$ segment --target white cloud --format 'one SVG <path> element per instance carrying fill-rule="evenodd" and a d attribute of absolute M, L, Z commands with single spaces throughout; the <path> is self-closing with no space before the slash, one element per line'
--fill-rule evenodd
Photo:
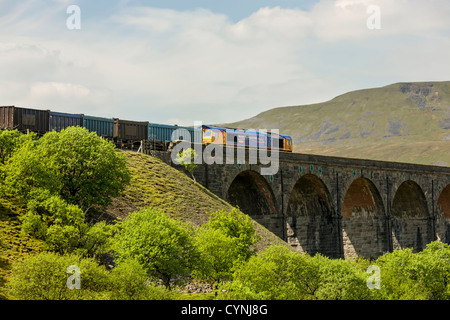
<path fill-rule="evenodd" d="M 69 100 L 74 99 L 84 99 L 90 95 L 90 90 L 84 86 L 75 84 L 67 83 L 49 82 L 45 83 L 39 82 L 32 85 L 30 91 L 31 99 L 40 101 L 48 98 L 53 99 Z"/>
<path fill-rule="evenodd" d="M 266 7 L 260 9 L 249 17 L 242 20 L 235 24 L 227 25 L 226 35 L 232 40 L 241 41 L 256 41 L 267 40 L 285 39 L 298 40 L 306 36 L 312 24 L 312 20 L 305 11 L 290 9 L 282 9 L 279 7 L 270 8 Z"/>
<path fill-rule="evenodd" d="M 186 121 L 223 122 L 246 118 L 273 107 L 320 102 L 347 91 L 364 87 L 385 85 L 398 80 L 444 80 L 450 72 L 447 60 L 450 53 L 450 44 L 448 39 L 450 6 L 447 1 L 433 1 L 341 0 L 337 1 L 321 1 L 309 11 L 276 7 L 261 8 L 235 24 L 227 16 L 202 9 L 183 11 L 145 7 L 125 7 L 102 20 L 88 20 L 86 9 L 82 6 L 82 30 L 70 31 L 65 28 L 65 10 L 56 11 L 55 7 L 38 10 L 34 3 L 32 17 L 39 16 L 38 23 L 26 18 L 26 6 L 19 6 L 0 21 L 4 31 L 0 31 L 0 94 L 2 100 L 23 105 L 41 104 L 55 108 L 80 109 L 80 112 L 158 122 L 174 121 L 186 125 Z M 382 30 L 369 30 L 366 25 L 367 5 L 380 5 Z M 61 10 L 66 4 L 65 0 L 57 4 Z"/>

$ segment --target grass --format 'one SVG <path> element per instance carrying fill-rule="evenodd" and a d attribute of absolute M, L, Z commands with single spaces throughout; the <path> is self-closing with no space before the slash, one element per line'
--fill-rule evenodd
<path fill-rule="evenodd" d="M 220 209 L 231 209 L 230 205 L 212 196 L 208 191 L 198 184 L 194 184 L 192 180 L 184 174 L 162 162 L 158 159 L 147 155 L 130 152 L 125 151 L 132 176 L 131 184 L 126 189 L 123 195 L 113 200 L 112 205 L 107 208 L 107 213 L 118 218 L 124 218 L 129 213 L 144 208 L 152 207 L 163 210 L 173 218 L 190 223 L 196 227 L 206 222 L 208 218 L 205 212 L 216 211 Z"/>
<path fill-rule="evenodd" d="M 116 218 L 123 219 L 131 212 L 145 208 L 157 208 L 163 210 L 172 218 L 189 223 L 196 228 L 207 222 L 209 218 L 209 214 L 218 210 L 231 210 L 232 206 L 215 195 L 198 183 L 194 183 L 192 179 L 184 173 L 170 166 L 158 159 L 148 155 L 125 151 L 132 176 L 131 182 L 122 196 L 114 199 L 112 204 L 107 208 L 107 213 Z M 254 222 L 255 228 L 261 239 L 255 247 L 259 250 L 273 244 L 287 244 L 260 224 Z"/>
<path fill-rule="evenodd" d="M 10 275 L 10 271 L 13 264 L 24 256 L 43 251 L 44 245 L 42 242 L 22 233 L 21 230 L 20 214 L 24 211 L 22 208 L 16 206 L 14 200 L 0 195 L 0 300 L 9 298 L 5 289 L 5 284 L 8 280 Z"/>

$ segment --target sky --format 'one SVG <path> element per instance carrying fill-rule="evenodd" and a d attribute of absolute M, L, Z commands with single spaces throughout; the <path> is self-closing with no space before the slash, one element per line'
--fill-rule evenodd
<path fill-rule="evenodd" d="M 210 124 L 225 123 L 247 119 L 271 108 L 324 102 L 348 91 L 383 86 L 398 82 L 433 81 L 450 81 L 450 1 L 446 0 L 240 0 L 161 0 L 93 0 L 0 0 L 0 105 L 9 105 L 168 124 L 191 125 L 196 121 Z M 80 11 L 67 10 L 76 5 Z"/>

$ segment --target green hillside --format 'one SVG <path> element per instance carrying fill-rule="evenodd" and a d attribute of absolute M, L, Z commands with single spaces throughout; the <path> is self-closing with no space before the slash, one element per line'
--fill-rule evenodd
<path fill-rule="evenodd" d="M 281 133 L 292 135 L 294 142 L 294 152 L 330 155 L 337 156 L 427 164 L 450 165 L 450 81 L 436 82 L 398 83 L 379 88 L 360 90 L 344 94 L 326 102 L 308 105 L 281 107 L 269 110 L 249 119 L 224 125 L 235 128 L 279 129 Z"/>
<path fill-rule="evenodd" d="M 222 209 L 227 210 L 231 210 L 232 206 L 215 195 L 198 183 L 194 184 L 193 180 L 185 174 L 170 166 L 158 159 L 147 155 L 133 152 L 126 152 L 128 162 L 132 175 L 132 180 L 122 196 L 114 199 L 112 204 L 107 208 L 107 214 L 116 218 L 124 218 L 131 212 L 144 208 L 154 207 L 163 210 L 173 218 L 184 222 L 188 222 L 195 227 L 197 227 L 207 222 L 209 218 L 209 213 Z M 262 238 L 257 245 L 258 249 L 262 249 L 271 244 L 286 244 L 272 233 L 262 226 L 255 222 L 255 227 L 259 236 Z"/>

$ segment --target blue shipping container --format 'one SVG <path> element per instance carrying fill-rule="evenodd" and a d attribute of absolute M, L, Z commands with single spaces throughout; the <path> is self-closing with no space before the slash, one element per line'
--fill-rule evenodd
<path fill-rule="evenodd" d="M 55 131 L 59 132 L 64 129 L 71 126 L 82 126 L 82 115 L 80 114 L 61 113 L 57 112 L 50 111 L 49 114 L 49 131 L 55 130 Z"/>
<path fill-rule="evenodd" d="M 180 135 L 178 137 L 179 140 L 184 140 L 188 141 L 193 142 L 195 137 L 194 128 L 170 125 L 158 124 L 152 123 L 148 123 L 148 139 L 151 141 L 164 142 L 168 142 L 172 141 L 172 135 L 174 131 L 178 129 L 183 129 L 179 131 Z M 188 134 L 187 133 L 184 137 L 183 133 L 186 129 Z M 201 136 L 201 128 L 199 133 Z"/>
<path fill-rule="evenodd" d="M 114 128 L 114 119 L 112 118 L 106 118 L 83 115 L 83 127 L 87 129 L 91 132 L 96 132 L 98 136 L 109 138 L 113 138 Z"/>

